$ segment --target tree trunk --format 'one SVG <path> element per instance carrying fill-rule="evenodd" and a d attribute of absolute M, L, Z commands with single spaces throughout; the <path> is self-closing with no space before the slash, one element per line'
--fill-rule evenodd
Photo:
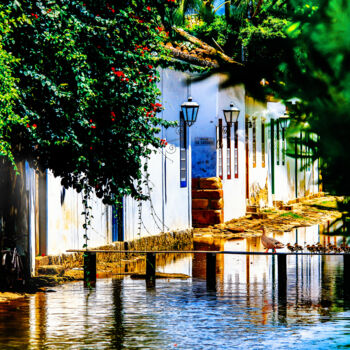
<path fill-rule="evenodd" d="M 199 46 L 208 52 L 208 55 L 215 56 L 227 63 L 231 63 L 236 65 L 243 66 L 242 64 L 238 62 L 233 60 L 233 59 L 222 52 L 217 50 L 211 46 L 195 37 L 191 35 L 182 29 L 181 28 L 173 27 L 173 28 L 178 34 L 182 36 L 187 40 L 198 46 Z"/>
<path fill-rule="evenodd" d="M 225 4 L 225 16 L 227 23 L 230 23 L 231 15 L 231 10 L 230 12 L 231 6 L 231 1 L 226 1 Z"/>

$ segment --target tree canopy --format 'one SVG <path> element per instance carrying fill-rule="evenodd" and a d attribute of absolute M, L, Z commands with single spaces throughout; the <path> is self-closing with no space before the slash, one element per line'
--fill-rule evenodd
<path fill-rule="evenodd" d="M 223 51 L 244 64 L 244 66 L 222 63 L 217 70 L 212 70 L 210 74 L 217 71 L 228 73 L 227 86 L 243 82 L 249 95 L 261 99 L 271 94 L 287 103 L 290 98 L 297 98 L 299 102 L 290 109 L 296 127 L 300 130 L 318 135 L 318 143 L 310 137 L 302 141 L 314 149 L 313 158 L 321 158 L 323 182 L 326 190 L 339 195 L 350 196 L 350 186 L 347 180 L 350 161 L 348 149 L 348 139 L 350 100 L 349 65 L 350 47 L 349 43 L 350 33 L 350 3 L 342 0 L 258 0 L 254 1 L 238 0 L 223 1 L 221 6 L 225 6 L 225 15 L 219 15 L 214 6 L 214 1 L 205 1 L 207 10 L 211 12 L 210 16 L 201 10 L 204 1 L 187 1 L 183 0 L 177 11 L 181 13 L 187 12 L 190 16 L 173 16 L 173 23 L 181 26 L 192 34 L 205 41 L 221 47 Z M 259 84 L 264 79 L 268 83 L 264 85 Z"/>
<path fill-rule="evenodd" d="M 76 1 L 65 0 L 35 1 L 14 1 L 5 2 L 0 5 L 1 24 L 0 65 L 0 153 L 12 161 L 26 159 L 37 169 L 51 169 L 55 175 L 62 177 L 62 184 L 67 187 L 71 186 L 79 191 L 83 189 L 95 189 L 97 196 L 103 198 L 105 203 L 113 203 L 125 194 L 142 197 L 137 188 L 137 183 L 141 178 L 142 159 L 149 156 L 153 149 L 161 147 L 162 143 L 158 136 L 159 127 L 168 127 L 172 124 L 163 120 L 157 114 L 162 108 L 159 100 L 157 62 L 165 52 L 161 43 L 167 37 L 160 24 L 156 6 L 172 6 L 172 2 L 164 1 L 129 0 L 104 2 L 96 0 Z"/>
<path fill-rule="evenodd" d="M 55 175 L 62 176 L 62 184 L 80 189 L 85 186 L 92 188 L 107 202 L 113 202 L 116 196 L 128 194 L 138 196 L 136 180 L 140 180 L 142 159 L 150 154 L 152 147 L 161 147 L 161 141 L 157 136 L 158 127 L 169 125 L 156 114 L 163 107 L 158 103 L 159 91 L 156 86 L 158 79 L 156 64 L 169 62 L 164 50 L 164 41 L 178 39 L 179 31 L 172 31 L 173 25 L 179 25 L 191 34 L 223 51 L 235 60 L 243 62 L 243 66 L 222 62 L 219 71 L 229 72 L 228 84 L 244 83 L 249 94 L 259 98 L 272 94 L 285 100 L 296 96 L 300 101 L 294 113 L 302 122 L 301 126 L 316 133 L 320 136 L 314 155 L 323 159 L 323 172 L 326 188 L 340 194 L 349 194 L 350 188 L 346 181 L 348 166 L 347 138 L 349 101 L 349 35 L 350 4 L 341 0 L 234 0 L 222 2 L 225 14 L 221 16 L 213 1 L 181 0 L 168 0 L 84 1 L 53 0 L 45 2 L 8 0 L 0 6 L 1 23 L 0 64 L 0 153 L 12 161 L 29 158 L 38 169 L 52 169 Z M 262 79 L 268 82 L 264 87 L 260 83 Z"/>

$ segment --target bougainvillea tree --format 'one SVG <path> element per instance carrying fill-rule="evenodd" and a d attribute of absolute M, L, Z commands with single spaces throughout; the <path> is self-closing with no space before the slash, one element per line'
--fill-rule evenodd
<path fill-rule="evenodd" d="M 161 43 L 166 38 L 157 16 L 156 6 L 172 6 L 173 2 L 156 0 L 118 0 L 110 1 L 88 0 L 82 1 L 53 0 L 49 1 L 9 1 L 0 5 L 2 28 L 0 64 L 1 85 L 12 99 L 7 111 L 3 112 L 3 103 L 0 118 L 1 155 L 14 156 L 15 160 L 28 159 L 36 169 L 51 169 L 55 176 L 61 176 L 63 186 L 87 191 L 94 189 L 98 197 L 103 198 L 105 203 L 113 203 L 123 195 L 142 197 L 137 188 L 141 178 L 142 160 L 150 155 L 153 149 L 162 147 L 162 142 L 157 135 L 160 127 L 167 127 L 172 124 L 162 120 L 157 113 L 163 108 L 158 100 L 160 93 L 157 87 L 158 75 L 156 68 L 157 60 L 164 54 Z M 14 121 L 3 133 L 3 127 L 8 121 L 10 115 Z"/>

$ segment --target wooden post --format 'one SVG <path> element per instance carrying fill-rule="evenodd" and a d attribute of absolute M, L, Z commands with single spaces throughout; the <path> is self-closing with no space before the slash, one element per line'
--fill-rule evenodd
<path fill-rule="evenodd" d="M 216 289 L 215 288 L 216 286 L 216 254 L 214 253 L 206 253 L 206 277 L 207 287 Z"/>
<path fill-rule="evenodd" d="M 154 253 L 148 253 L 150 252 L 146 253 L 146 280 L 155 280 L 156 264 L 156 254 Z"/>
<path fill-rule="evenodd" d="M 85 252 L 84 255 L 84 282 L 87 283 L 95 283 L 96 281 L 96 252 Z"/>
<path fill-rule="evenodd" d="M 123 244 L 124 242 L 124 249 L 125 251 L 129 250 L 129 246 L 128 241 L 124 241 Z M 125 258 L 128 259 L 129 257 L 129 253 L 125 253 Z"/>
<path fill-rule="evenodd" d="M 281 254 L 279 255 L 278 256 L 278 296 L 279 300 L 283 302 L 286 301 L 287 281 L 287 265 L 286 260 L 287 256 L 285 254 Z"/>

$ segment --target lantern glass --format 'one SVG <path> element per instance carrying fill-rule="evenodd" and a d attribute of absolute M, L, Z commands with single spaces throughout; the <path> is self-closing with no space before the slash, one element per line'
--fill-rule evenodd
<path fill-rule="evenodd" d="M 237 107 L 236 108 L 232 102 L 230 105 L 230 108 L 228 109 L 223 110 L 224 115 L 227 125 L 231 126 L 234 123 L 238 120 L 238 118 L 240 111 Z"/>
<path fill-rule="evenodd" d="M 199 107 L 198 103 L 192 101 L 192 97 L 189 97 L 187 102 L 185 102 L 181 105 L 182 113 L 183 111 L 184 120 L 187 124 L 189 126 L 193 125 L 195 122 L 197 118 Z"/>
<path fill-rule="evenodd" d="M 282 128 L 287 128 L 289 126 L 290 122 L 290 118 L 287 112 L 285 112 L 284 115 L 279 118 L 279 122 Z"/>

